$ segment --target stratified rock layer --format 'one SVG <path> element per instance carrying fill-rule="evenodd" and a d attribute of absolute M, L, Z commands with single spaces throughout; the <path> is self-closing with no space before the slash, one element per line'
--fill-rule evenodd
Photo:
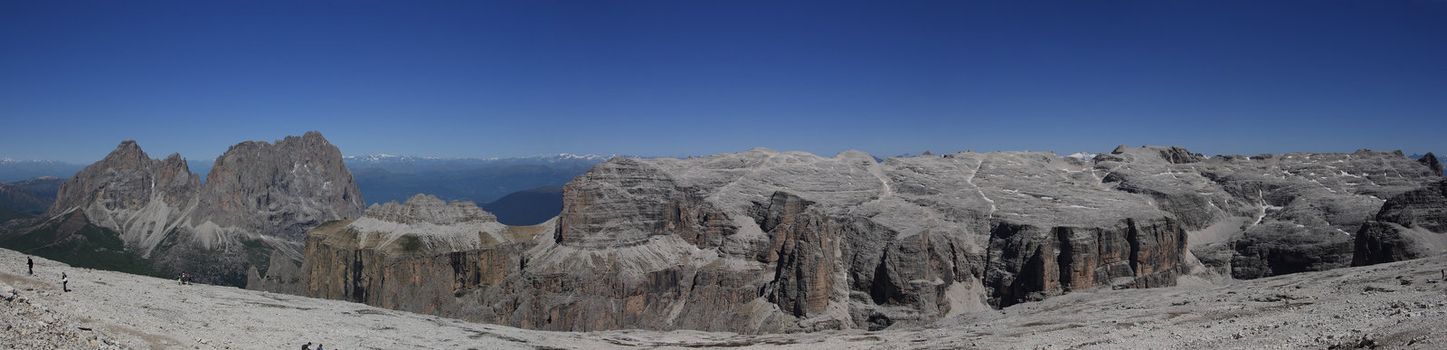
<path fill-rule="evenodd" d="M 1428 203 L 1413 191 L 1438 179 L 1427 166 L 1394 152 L 1205 157 L 1182 148 L 1123 147 L 1091 159 L 1042 153 L 964 153 L 879 159 L 849 151 L 832 158 L 764 150 L 689 159 L 612 159 L 565 186 L 563 214 L 544 225 L 524 228 L 493 226 L 473 232 L 431 228 L 431 219 L 387 216 L 381 223 L 358 224 L 377 215 L 311 232 L 307 247 L 309 294 L 520 327 L 577 331 L 626 328 L 685 329 L 745 332 L 784 332 L 839 328 L 884 328 L 899 323 L 916 323 L 1093 288 L 1167 287 L 1184 273 L 1252 278 L 1350 265 L 1354 255 L 1353 234 L 1378 212 L 1410 218 L 1412 227 L 1435 225 L 1433 209 L 1397 209 L 1396 202 Z M 479 240 L 479 246 L 421 244 L 416 250 L 401 249 L 413 235 L 421 242 Z M 398 207 L 435 207 L 441 202 L 416 198 Z M 405 237 L 389 241 L 368 237 Z"/>
<path fill-rule="evenodd" d="M 1105 181 L 1124 191 L 1149 195 L 1156 207 L 1172 213 L 1187 230 L 1193 231 L 1190 249 L 1206 265 L 1223 274 L 1238 278 L 1256 278 L 1290 273 L 1331 269 L 1351 265 L 1354 253 L 1353 234 L 1381 208 L 1386 199 L 1418 188 L 1439 179 L 1429 168 L 1396 152 L 1308 153 L 1250 156 L 1219 156 L 1192 162 L 1171 161 L 1176 154 L 1189 153 L 1150 147 L 1139 148 L 1121 147 L 1115 153 L 1096 157 L 1095 167 Z"/>
<path fill-rule="evenodd" d="M 1447 252 L 1447 179 L 1413 191 L 1409 191 L 1393 197 L 1386 202 L 1373 220 L 1363 224 L 1355 237 L 1352 265 L 1359 266 L 1413 259 Z"/>
<path fill-rule="evenodd" d="M 626 328 L 687 329 L 746 332 L 777 332 L 845 328 L 884 328 L 900 322 L 913 323 L 1095 287 L 1149 287 L 1170 285 L 1195 262 L 1186 251 L 1186 231 L 1172 214 L 1152 206 L 1150 196 L 1117 190 L 1094 174 L 1093 166 L 1046 153 L 966 153 L 878 161 L 866 154 L 851 151 L 829 159 L 809 154 L 755 150 L 744 153 L 685 159 L 613 159 L 565 186 L 563 215 L 541 227 L 547 234 L 514 236 L 472 248 L 450 246 L 412 251 L 381 244 L 356 222 L 335 224 L 311 232 L 306 247 L 310 295 L 348 299 L 384 306 L 530 328 L 577 331 Z M 1160 153 L 1181 162 L 1194 160 L 1190 154 Z M 416 231 L 425 220 L 392 231 Z"/>

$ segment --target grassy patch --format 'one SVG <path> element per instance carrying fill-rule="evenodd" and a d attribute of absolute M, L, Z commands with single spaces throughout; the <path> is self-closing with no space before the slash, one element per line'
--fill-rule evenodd
<path fill-rule="evenodd" d="M 260 240 L 242 240 L 244 254 L 245 258 L 250 265 L 256 267 L 259 273 L 265 275 L 269 267 L 269 263 L 273 249 L 264 242 Z"/>
<path fill-rule="evenodd" d="M 110 270 L 143 275 L 156 275 L 150 263 L 136 254 L 125 250 L 124 245 L 116 232 L 87 223 L 73 232 L 62 232 L 60 222 L 53 222 L 29 232 L 0 241 L 0 246 L 10 249 L 59 261 L 78 267 Z"/>

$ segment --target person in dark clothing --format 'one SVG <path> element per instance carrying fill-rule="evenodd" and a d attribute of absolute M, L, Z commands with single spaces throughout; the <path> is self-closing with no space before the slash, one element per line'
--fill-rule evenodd
<path fill-rule="evenodd" d="M 63 292 L 69 292 L 68 285 L 68 277 L 66 273 L 62 271 L 62 286 Z"/>
<path fill-rule="evenodd" d="M 312 350 L 311 347 L 312 343 L 310 342 L 308 342 L 304 344 L 301 349 L 304 350 Z"/>
<path fill-rule="evenodd" d="M 33 271 L 34 263 L 32 258 L 27 256 L 28 275 L 33 275 Z"/>

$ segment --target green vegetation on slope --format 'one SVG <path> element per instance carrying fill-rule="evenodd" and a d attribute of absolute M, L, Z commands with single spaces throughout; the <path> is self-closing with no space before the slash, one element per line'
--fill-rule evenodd
<path fill-rule="evenodd" d="M 137 255 L 125 250 L 124 245 L 116 232 L 86 223 L 73 228 L 65 222 L 74 220 L 68 218 L 64 220 L 54 220 L 22 234 L 0 238 L 0 247 L 6 248 L 63 262 L 78 267 L 101 269 L 146 275 L 155 275 L 149 263 Z"/>

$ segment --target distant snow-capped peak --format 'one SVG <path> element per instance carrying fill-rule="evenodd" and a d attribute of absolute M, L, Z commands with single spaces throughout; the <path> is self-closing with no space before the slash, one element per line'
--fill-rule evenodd
<path fill-rule="evenodd" d="M 557 155 L 557 157 L 563 159 L 596 160 L 605 160 L 610 158 L 613 156 L 608 156 L 592 154 L 583 154 L 565 153 L 561 153 Z"/>
<path fill-rule="evenodd" d="M 24 160 L 5 157 L 0 157 L 0 164 L 19 164 L 23 163 L 30 164 L 70 164 L 65 162 L 50 160 Z"/>
<path fill-rule="evenodd" d="M 351 161 L 390 161 L 423 160 L 441 159 L 436 157 L 416 156 L 398 155 L 394 154 L 381 153 L 377 154 L 363 155 L 343 156 L 344 160 Z"/>

